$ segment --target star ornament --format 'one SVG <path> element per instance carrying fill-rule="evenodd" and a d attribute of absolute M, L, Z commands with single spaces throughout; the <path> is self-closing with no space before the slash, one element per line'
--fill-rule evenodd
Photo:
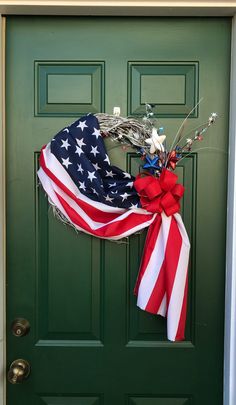
<path fill-rule="evenodd" d="M 152 170 L 156 169 L 160 169 L 160 168 L 158 164 L 159 159 L 160 158 L 156 157 L 153 159 L 150 158 L 150 156 L 146 156 L 146 162 L 143 167 L 145 169 L 150 169 Z"/>
<path fill-rule="evenodd" d="M 164 150 L 163 142 L 165 141 L 166 137 L 165 135 L 158 135 L 157 130 L 156 128 L 153 128 L 151 138 L 146 139 L 145 141 L 149 146 L 150 144 L 150 153 L 153 154 L 154 154 L 156 150 L 163 152 L 164 152 L 165 148 Z"/>

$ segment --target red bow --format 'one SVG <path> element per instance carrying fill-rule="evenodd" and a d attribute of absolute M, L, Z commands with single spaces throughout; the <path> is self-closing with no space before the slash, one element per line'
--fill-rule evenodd
<path fill-rule="evenodd" d="M 176 184 L 178 179 L 177 175 L 164 168 L 159 178 L 154 177 L 150 175 L 141 178 L 142 174 L 137 176 L 134 185 L 135 188 L 139 194 L 142 207 L 148 211 L 154 213 L 160 213 L 164 210 L 167 216 L 173 215 L 175 213 L 179 212 L 180 208 L 179 200 L 180 200 L 184 193 L 184 187 L 180 184 Z"/>

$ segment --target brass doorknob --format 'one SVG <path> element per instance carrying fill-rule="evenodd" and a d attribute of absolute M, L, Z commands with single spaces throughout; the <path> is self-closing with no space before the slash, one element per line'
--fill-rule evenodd
<path fill-rule="evenodd" d="M 29 376 L 30 372 L 30 367 L 29 363 L 25 360 L 23 359 L 18 359 L 14 361 L 11 363 L 8 373 L 8 381 L 13 384 L 21 383 Z"/>

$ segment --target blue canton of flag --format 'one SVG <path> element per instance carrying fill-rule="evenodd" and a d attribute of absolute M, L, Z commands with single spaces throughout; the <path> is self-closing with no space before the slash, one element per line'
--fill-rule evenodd
<path fill-rule="evenodd" d="M 99 127 L 99 123 L 96 117 L 92 114 L 88 114 L 62 130 L 54 137 L 51 143 L 51 151 L 66 170 L 81 192 L 89 198 L 95 201 L 101 202 L 105 204 L 122 208 L 136 208 L 140 207 L 139 198 L 136 191 L 133 186 L 135 178 L 129 174 L 115 166 L 111 165 Z"/>

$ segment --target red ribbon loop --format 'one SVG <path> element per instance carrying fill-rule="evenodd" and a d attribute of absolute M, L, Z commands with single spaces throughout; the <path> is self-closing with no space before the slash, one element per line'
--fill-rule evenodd
<path fill-rule="evenodd" d="M 179 212 L 180 208 L 179 200 L 181 199 L 184 193 L 184 188 L 181 184 L 177 184 L 178 179 L 177 175 L 164 168 L 159 178 L 149 175 L 142 177 L 138 175 L 134 183 L 134 187 L 139 194 L 142 207 L 148 211 L 154 213 L 160 213 L 164 210 L 167 216 L 173 215 L 175 213 Z"/>

